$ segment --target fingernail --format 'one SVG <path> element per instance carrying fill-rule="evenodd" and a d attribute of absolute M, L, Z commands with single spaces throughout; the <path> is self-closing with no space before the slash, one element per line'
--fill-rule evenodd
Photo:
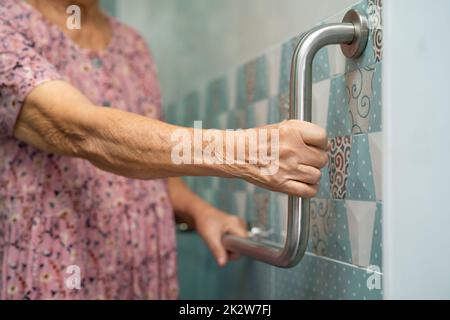
<path fill-rule="evenodd" d="M 223 257 L 222 257 L 218 259 L 218 262 L 220 266 L 224 266 L 226 262 L 226 259 Z"/>

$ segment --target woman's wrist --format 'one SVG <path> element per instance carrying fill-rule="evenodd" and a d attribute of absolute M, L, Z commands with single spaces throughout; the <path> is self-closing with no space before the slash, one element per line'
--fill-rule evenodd
<path fill-rule="evenodd" d="M 198 220 L 205 216 L 205 214 L 211 207 L 211 205 L 199 197 L 198 196 L 194 195 L 189 203 L 187 207 L 186 214 L 192 222 L 193 224 L 192 228 L 196 228 Z"/>
<path fill-rule="evenodd" d="M 207 173 L 205 175 L 227 178 L 244 178 L 248 176 L 249 149 L 250 137 L 249 129 L 243 130 L 227 130 L 207 129 L 201 130 L 201 143 L 199 143 L 199 133 L 198 129 L 193 129 L 192 134 L 192 141 L 198 141 L 193 146 L 192 152 L 193 154 L 193 163 L 197 165 L 195 170 L 200 170 Z M 257 146 L 253 146 L 257 152 L 258 152 Z"/>

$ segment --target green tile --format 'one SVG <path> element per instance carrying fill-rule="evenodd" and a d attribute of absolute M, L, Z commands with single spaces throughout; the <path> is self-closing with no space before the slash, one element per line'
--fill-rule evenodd
<path fill-rule="evenodd" d="M 370 290 L 367 283 L 372 275 L 363 269 L 308 255 L 306 255 L 299 265 L 292 269 L 279 269 L 275 270 L 275 279 L 273 280 L 274 290 L 273 296 L 277 299 L 286 299 L 290 300 L 301 299 L 330 299 L 378 300 L 382 298 L 382 290 L 374 289 Z"/>
<path fill-rule="evenodd" d="M 351 135 L 351 126 L 349 110 L 349 106 L 348 93 L 346 87 L 346 81 L 344 76 L 337 76 L 331 80 L 330 89 L 331 95 L 330 93 L 327 121 L 327 133 L 330 138 L 338 136 Z"/>
<path fill-rule="evenodd" d="M 371 201 L 375 201 L 376 199 L 375 188 L 373 179 L 372 164 L 370 154 L 368 138 L 367 134 L 357 135 L 352 137 L 352 144 L 349 162 L 347 186 L 347 194 L 346 199 L 350 200 Z"/>
<path fill-rule="evenodd" d="M 375 223 L 374 225 L 373 236 L 371 254 L 371 258 L 370 262 L 372 265 L 378 266 L 382 271 L 382 226 L 383 218 L 382 209 L 383 207 L 381 202 L 377 202 L 377 210 L 375 216 Z"/>

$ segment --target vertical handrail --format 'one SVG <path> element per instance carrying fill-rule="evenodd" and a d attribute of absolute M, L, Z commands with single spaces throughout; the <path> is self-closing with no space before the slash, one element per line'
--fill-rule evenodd
<path fill-rule="evenodd" d="M 312 66 L 315 55 L 323 47 L 334 44 L 341 44 L 344 55 L 349 58 L 358 58 L 363 52 L 367 43 L 369 30 L 366 18 L 354 10 L 350 10 L 345 16 L 343 22 L 323 25 L 314 28 L 302 35 L 293 53 L 290 78 L 290 103 L 289 118 L 311 122 L 312 114 Z M 287 231 L 284 246 L 257 239 L 256 235 L 251 234 L 247 239 L 231 235 L 223 236 L 223 243 L 227 249 L 275 266 L 286 268 L 295 266 L 303 257 L 308 244 L 310 224 L 309 200 L 289 195 L 288 204 Z"/>

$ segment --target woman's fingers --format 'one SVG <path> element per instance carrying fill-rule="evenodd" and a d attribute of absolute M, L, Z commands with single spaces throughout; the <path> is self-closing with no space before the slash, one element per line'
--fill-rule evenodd
<path fill-rule="evenodd" d="M 247 237 L 248 233 L 247 229 L 247 225 L 245 221 L 241 218 L 237 216 L 229 216 L 229 221 L 226 226 L 225 231 L 225 233 L 241 237 Z"/>
<path fill-rule="evenodd" d="M 305 165 L 299 165 L 299 167 L 296 175 L 297 179 L 294 179 L 310 185 L 315 185 L 319 183 L 321 178 L 322 174 L 320 170 L 314 167 Z"/>
<path fill-rule="evenodd" d="M 314 146 L 322 150 L 328 150 L 328 140 L 326 132 L 324 129 L 314 124 L 307 122 L 300 122 L 301 126 L 301 133 L 303 140 L 306 144 L 310 146 Z"/>
<path fill-rule="evenodd" d="M 325 150 L 319 149 L 321 148 L 311 146 L 307 146 L 308 152 L 304 152 L 302 155 L 302 164 L 314 167 L 319 169 L 322 168 L 327 165 L 328 161 L 328 154 Z M 328 149 L 328 144 L 327 147 Z"/>
<path fill-rule="evenodd" d="M 229 234 L 244 238 L 248 236 L 247 225 L 245 221 L 241 218 L 237 216 L 229 216 L 229 221 L 227 225 L 226 224 L 225 234 Z M 229 251 L 227 251 L 228 256 L 228 260 L 234 261 L 239 259 L 240 257 L 241 256 L 237 253 Z"/>
<path fill-rule="evenodd" d="M 220 234 L 219 234 L 212 236 L 207 242 L 208 246 L 217 262 L 219 266 L 223 266 L 227 264 L 228 259 L 226 250 L 222 243 Z"/>
<path fill-rule="evenodd" d="M 216 221 L 215 221 L 217 228 L 208 229 L 208 232 L 204 236 L 204 237 L 209 248 L 217 262 L 220 267 L 225 266 L 229 260 L 236 260 L 240 256 L 235 253 L 227 252 L 227 251 L 222 242 L 222 238 L 224 234 L 229 234 L 241 237 L 247 237 L 247 228 L 246 224 L 244 220 L 237 216 L 233 216 L 226 214 L 221 214 L 217 216 Z"/>
<path fill-rule="evenodd" d="M 328 155 L 329 143 L 325 130 L 314 124 L 297 120 L 289 120 L 270 126 L 270 130 L 276 129 L 279 136 L 276 143 L 271 150 L 273 158 L 270 164 L 270 171 L 266 170 L 268 166 L 264 163 L 258 163 L 254 164 L 251 160 L 247 161 L 245 166 L 241 165 L 235 168 L 238 173 L 233 176 L 238 176 L 248 181 L 271 190 L 287 193 L 298 196 L 310 198 L 316 194 L 321 176 L 320 169 L 324 167 L 328 162 Z M 272 139 L 262 146 L 272 145 Z M 263 154 L 268 151 L 263 148 Z"/>
<path fill-rule="evenodd" d="M 305 184 L 305 183 L 293 180 L 290 180 L 286 182 L 284 186 L 285 192 L 291 195 L 299 197 L 307 198 L 311 198 L 315 196 L 318 190 L 319 185 L 317 184 L 313 185 Z"/>

